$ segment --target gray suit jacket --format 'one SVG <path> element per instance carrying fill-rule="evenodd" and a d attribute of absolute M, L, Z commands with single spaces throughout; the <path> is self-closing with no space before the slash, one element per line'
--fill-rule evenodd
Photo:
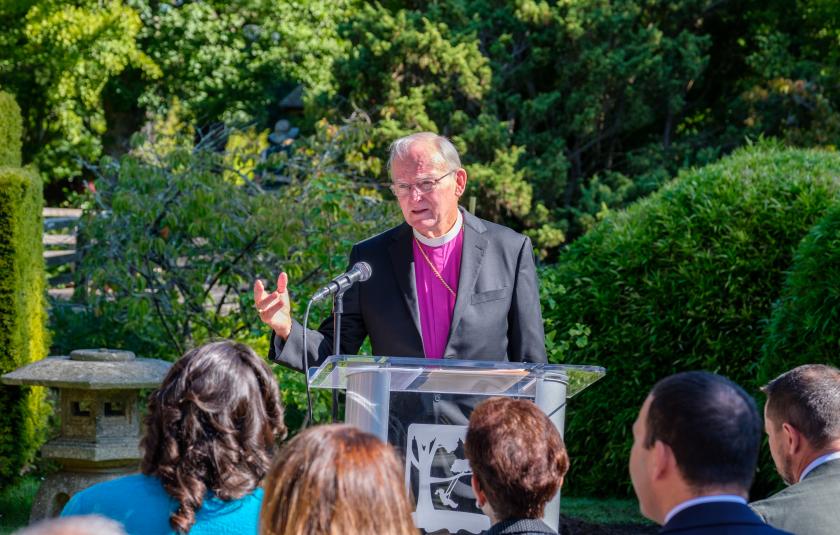
<path fill-rule="evenodd" d="M 801 535 L 836 535 L 840 533 L 840 458 L 825 463 L 817 467 L 798 483 L 793 485 L 766 499 L 749 504 L 769 525 Z"/>
<path fill-rule="evenodd" d="M 463 210 L 464 234 L 458 289 L 445 357 L 476 360 L 546 362 L 545 344 L 533 250 L 529 238 L 506 227 L 482 220 Z M 355 354 L 369 335 L 373 353 L 380 356 L 424 357 L 414 270 L 411 227 L 404 223 L 383 233 L 356 244 L 350 253 L 350 266 L 359 261 L 367 261 L 372 269 L 371 279 L 355 285 L 344 295 L 340 354 Z M 273 336 L 269 358 L 294 369 L 303 370 L 303 327 L 295 320 L 287 342 Z M 330 315 L 316 331 L 308 330 L 306 351 L 310 366 L 318 365 L 333 353 L 333 319 Z"/>

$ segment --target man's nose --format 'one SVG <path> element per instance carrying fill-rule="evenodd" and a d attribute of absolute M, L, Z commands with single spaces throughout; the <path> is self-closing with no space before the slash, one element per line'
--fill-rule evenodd
<path fill-rule="evenodd" d="M 420 191 L 418 187 L 414 186 L 412 186 L 409 192 L 408 196 L 410 200 L 415 201 L 419 200 L 423 197 L 423 193 Z"/>

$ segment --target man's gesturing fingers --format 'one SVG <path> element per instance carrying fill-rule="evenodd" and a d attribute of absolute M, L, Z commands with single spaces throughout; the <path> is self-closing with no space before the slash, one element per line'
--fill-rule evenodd
<path fill-rule="evenodd" d="M 254 303 L 259 315 L 261 321 L 269 326 L 279 335 L 285 339 L 288 335 L 291 325 L 289 297 L 287 289 L 288 278 L 287 273 L 283 272 L 278 276 L 277 283 L 277 289 L 272 292 L 267 292 L 262 281 L 258 279 L 254 285 Z"/>

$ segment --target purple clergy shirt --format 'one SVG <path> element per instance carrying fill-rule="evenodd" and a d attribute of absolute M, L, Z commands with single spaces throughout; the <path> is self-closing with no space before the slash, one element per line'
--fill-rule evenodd
<path fill-rule="evenodd" d="M 463 226 L 455 238 L 439 246 L 431 246 L 420 243 L 417 239 L 413 239 L 413 252 L 415 267 L 415 277 L 425 358 L 442 358 L 447 344 L 456 298 L 446 288 L 437 277 L 419 249 L 421 247 L 440 274 L 453 291 L 457 294 L 463 243 Z"/>

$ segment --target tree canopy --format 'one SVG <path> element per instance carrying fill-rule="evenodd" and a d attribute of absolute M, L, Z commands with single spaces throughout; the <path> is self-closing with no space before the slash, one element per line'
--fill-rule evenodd
<path fill-rule="evenodd" d="M 607 213 L 653 191 L 682 168 L 711 162 L 752 138 L 774 136 L 796 146 L 836 146 L 840 131 L 838 76 L 840 64 L 840 9 L 830 0 L 678 0 L 494 1 L 490 0 L 394 1 L 381 2 L 304 0 L 174 1 L 140 0 L 78 1 L 32 0 L 6 3 L 0 14 L 0 86 L 15 94 L 25 114 L 24 160 L 38 162 L 48 182 L 65 181 L 83 175 L 82 160 L 94 161 L 104 153 L 119 155 L 128 149 L 127 139 L 153 118 L 174 109 L 199 132 L 220 124 L 269 129 L 278 118 L 288 118 L 308 136 L 321 118 L 337 124 L 356 110 L 367 112 L 374 125 L 370 143 L 359 149 L 360 172 L 385 181 L 383 162 L 388 143 L 400 134 L 427 128 L 450 136 L 463 153 L 479 214 L 528 232 L 545 255 L 585 232 Z M 303 113 L 283 107 L 284 98 L 299 87 L 302 91 Z"/>

